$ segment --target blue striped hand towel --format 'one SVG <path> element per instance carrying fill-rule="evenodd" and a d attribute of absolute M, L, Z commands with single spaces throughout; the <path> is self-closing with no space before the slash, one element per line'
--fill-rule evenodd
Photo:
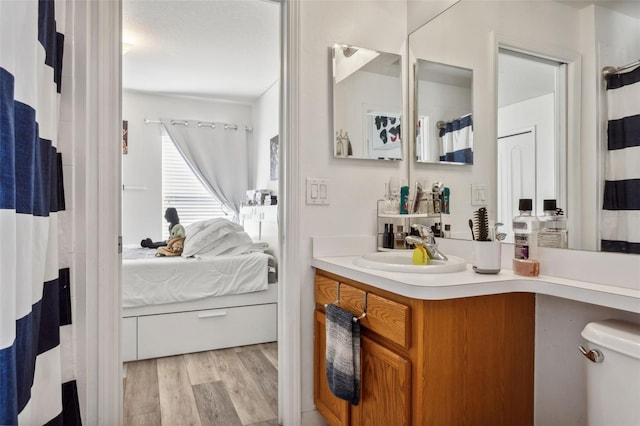
<path fill-rule="evenodd" d="M 326 308 L 326 372 L 329 388 L 336 397 L 347 400 L 354 405 L 358 405 L 360 397 L 360 326 L 357 321 L 353 321 L 354 317 L 352 313 L 333 304 L 329 304 Z"/>

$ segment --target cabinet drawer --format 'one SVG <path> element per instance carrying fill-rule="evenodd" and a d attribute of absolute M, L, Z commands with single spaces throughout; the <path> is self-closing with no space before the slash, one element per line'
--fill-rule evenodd
<path fill-rule="evenodd" d="M 410 308 L 405 305 L 367 291 L 366 298 L 367 302 L 366 317 L 361 320 L 362 326 L 406 348 L 410 345 L 409 338 Z M 361 315 L 364 310 L 365 291 L 344 283 L 339 283 L 340 287 L 339 294 L 339 305 L 357 316 Z M 315 283 L 315 293 L 316 303 L 323 305 L 336 302 L 338 296 L 337 291 L 338 281 L 322 276 L 316 276 Z"/>
<path fill-rule="evenodd" d="M 138 317 L 138 359 L 145 359 L 179 354 L 272 341 L 276 340 L 277 333 L 276 326 L 277 304 L 258 305 L 226 308 Z"/>

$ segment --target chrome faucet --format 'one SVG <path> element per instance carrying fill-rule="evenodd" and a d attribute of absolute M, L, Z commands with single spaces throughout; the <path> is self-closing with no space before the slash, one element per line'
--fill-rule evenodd
<path fill-rule="evenodd" d="M 433 231 L 427 226 L 419 224 L 415 224 L 410 227 L 417 230 L 420 235 L 420 237 L 414 235 L 410 235 L 405 238 L 406 243 L 415 245 L 416 243 L 424 246 L 430 259 L 447 261 L 448 259 L 444 254 L 439 251 L 438 246 Z"/>

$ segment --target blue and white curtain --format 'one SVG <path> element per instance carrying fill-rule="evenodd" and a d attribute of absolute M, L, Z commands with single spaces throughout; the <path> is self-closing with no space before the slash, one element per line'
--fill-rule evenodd
<path fill-rule="evenodd" d="M 458 119 L 445 123 L 444 127 L 440 129 L 439 135 L 440 141 L 440 161 L 452 162 L 468 164 L 473 164 L 473 128 L 472 115 L 468 114 Z"/>
<path fill-rule="evenodd" d="M 65 207 L 62 180 L 62 158 L 57 149 L 64 36 L 56 29 L 56 19 L 63 16 L 64 4 L 50 0 L 29 0 L 11 1 L 1 0 L 0 5 L 0 316 L 0 425 L 78 424 L 77 398 L 71 397 L 67 416 L 63 418 L 63 396 L 76 395 L 75 382 L 62 383 L 62 361 L 60 341 L 60 326 L 71 322 L 69 294 L 69 270 L 59 266 L 58 216 Z"/>
<path fill-rule="evenodd" d="M 601 251 L 619 252 L 640 254 L 640 67 L 629 72 L 607 75 L 607 108 L 608 112 L 607 149 L 605 156 L 605 180 L 601 229 Z"/>

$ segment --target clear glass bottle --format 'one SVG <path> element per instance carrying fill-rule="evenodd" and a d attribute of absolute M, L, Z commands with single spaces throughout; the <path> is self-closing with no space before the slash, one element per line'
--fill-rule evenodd
<path fill-rule="evenodd" d="M 543 202 L 544 215 L 539 218 L 540 224 L 540 231 L 538 237 L 538 246 L 543 247 L 566 248 L 568 247 L 568 238 L 566 221 L 562 209 L 558 209 L 554 198 Z"/>
<path fill-rule="evenodd" d="M 397 228 L 394 239 L 395 240 L 394 245 L 394 249 L 406 249 L 405 242 L 406 233 L 405 233 L 402 225 L 398 225 Z"/>
<path fill-rule="evenodd" d="M 540 228 L 540 224 L 536 216 L 532 215 L 532 199 L 519 199 L 519 206 L 520 214 L 513 219 L 514 243 L 515 250 L 514 257 L 521 260 L 534 259 L 538 259 L 538 233 Z"/>

